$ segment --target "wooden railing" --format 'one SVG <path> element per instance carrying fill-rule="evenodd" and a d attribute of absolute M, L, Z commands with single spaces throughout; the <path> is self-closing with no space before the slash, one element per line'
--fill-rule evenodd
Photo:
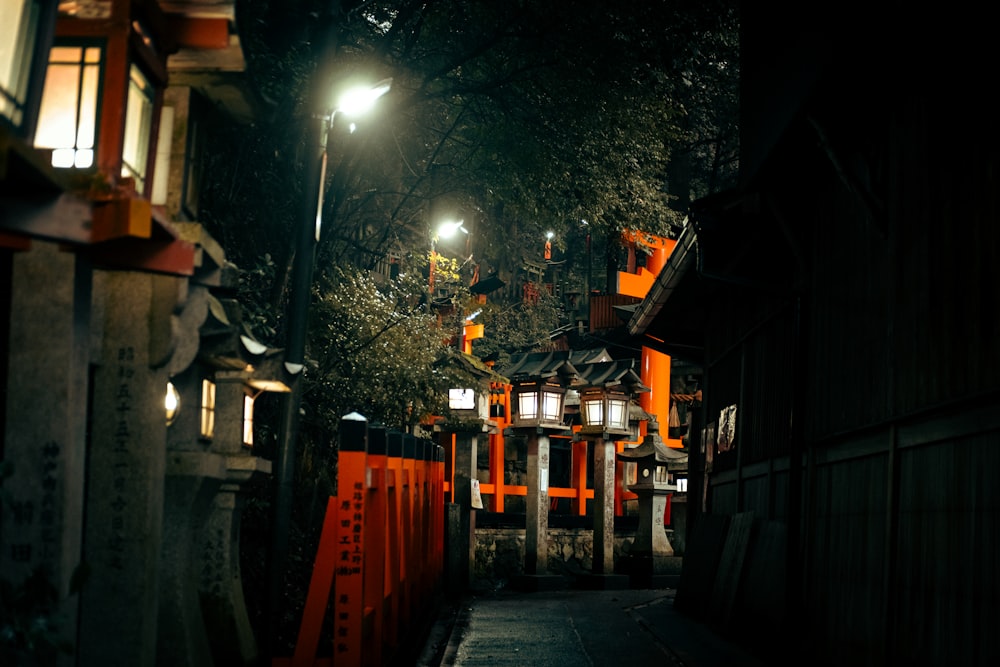
<path fill-rule="evenodd" d="M 337 495 L 329 498 L 313 572 L 293 656 L 272 658 L 272 667 L 319 667 L 329 665 L 344 667 L 385 664 L 403 649 L 406 642 L 421 633 L 426 611 L 441 592 L 444 561 L 444 458 L 442 448 L 430 441 L 379 427 L 370 427 L 363 418 L 347 416 L 341 421 Z M 327 611 L 332 615 L 332 644 L 321 651 L 320 643 Z M 317 658 L 319 652 L 333 658 Z"/>

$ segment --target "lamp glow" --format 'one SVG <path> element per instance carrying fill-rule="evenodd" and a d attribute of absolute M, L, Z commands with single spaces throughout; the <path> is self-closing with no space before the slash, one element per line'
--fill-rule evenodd
<path fill-rule="evenodd" d="M 339 99 L 336 111 L 349 116 L 357 116 L 365 114 L 373 108 L 376 101 L 390 90 L 392 81 L 391 77 L 369 87 L 365 86 L 349 89 Z"/>
<path fill-rule="evenodd" d="M 179 394 L 175 386 L 170 382 L 168 382 L 165 397 L 164 403 L 166 418 L 166 422 L 168 426 L 172 424 L 176 418 L 180 408 L 180 399 Z"/>
<path fill-rule="evenodd" d="M 463 227 L 464 220 L 459 220 L 457 221 L 448 221 L 439 225 L 436 236 L 445 239 L 452 237 L 459 230 L 467 234 L 469 232 Z"/>

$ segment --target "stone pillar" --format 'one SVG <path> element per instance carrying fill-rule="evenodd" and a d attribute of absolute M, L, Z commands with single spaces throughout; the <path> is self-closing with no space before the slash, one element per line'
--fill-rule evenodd
<path fill-rule="evenodd" d="M 598 437 L 594 442 L 594 462 L 593 545 L 593 558 L 592 573 L 597 574 L 610 574 L 614 572 L 614 506 L 615 484 L 615 446 L 613 441 Z"/>
<path fill-rule="evenodd" d="M 473 565 L 475 561 L 475 513 L 471 507 L 472 489 L 472 480 L 476 478 L 478 467 L 477 456 L 478 438 L 476 433 L 460 432 L 455 434 L 456 442 L 455 448 L 453 502 L 449 508 L 449 562 L 458 568 L 449 576 L 449 594 L 456 594 L 468 589 L 472 580 Z"/>
<path fill-rule="evenodd" d="M 100 343 L 100 356 L 93 375 L 93 408 L 87 490 L 87 517 L 84 544 L 90 575 L 81 595 L 78 665 L 155 665 L 163 507 L 166 442 L 164 399 L 168 377 L 162 361 L 164 339 L 169 337 L 169 322 L 162 317 L 176 307 L 177 290 L 163 284 L 164 277 L 132 272 L 99 272 L 95 274 L 94 322 Z"/>
<path fill-rule="evenodd" d="M 199 576 L 198 587 L 209 642 L 216 665 L 250 665 L 257 659 L 258 650 L 246 607 L 240 567 L 240 521 L 243 504 L 241 488 L 253 478 L 259 478 L 272 472 L 270 462 L 254 456 L 243 444 L 243 404 L 246 390 L 242 374 L 218 372 L 216 376 L 216 429 L 210 450 L 225 460 L 225 477 L 209 508 L 203 531 L 198 534 L 196 569 Z"/>
<path fill-rule="evenodd" d="M 226 458 L 208 452 L 209 443 L 201 438 L 201 415 L 202 379 L 211 373 L 195 361 L 200 345 L 200 329 L 208 315 L 207 288 L 185 282 L 183 310 L 171 316 L 171 329 L 174 333 L 171 358 L 168 363 L 168 373 L 179 396 L 179 408 L 167 431 L 167 458 L 164 489 L 163 546 L 159 575 L 160 583 L 159 614 L 157 640 L 157 664 L 166 667 L 177 665 L 210 667 L 213 663 L 198 592 L 198 541 L 204 533 L 209 510 L 226 472 Z"/>
<path fill-rule="evenodd" d="M 648 558 L 651 562 L 651 572 L 655 574 L 665 573 L 669 567 L 668 558 L 674 555 L 665 531 L 664 520 L 668 492 L 664 490 L 644 487 L 632 487 L 632 491 L 638 495 L 639 519 L 634 542 L 630 553 L 631 557 Z"/>
<path fill-rule="evenodd" d="M 6 428 L 3 436 L 3 459 L 13 466 L 12 476 L 2 482 L 5 496 L 0 521 L 0 571 L 4 580 L 17 587 L 35 570 L 42 567 L 56 590 L 59 601 L 52 611 L 62 640 L 77 645 L 77 599 L 70 594 L 70 579 L 81 561 L 88 385 L 91 272 L 89 263 L 74 254 L 57 249 L 56 245 L 34 240 L 31 251 L 13 254 L 11 278 L 11 310 L 6 398 Z M 61 657 L 66 664 L 72 664 L 72 657 Z"/>
<path fill-rule="evenodd" d="M 547 573 L 548 548 L 548 516 L 549 506 L 548 497 L 550 450 L 549 436 L 538 430 L 528 435 L 527 444 L 527 477 L 526 524 L 524 572 L 527 575 L 543 575 Z"/>
<path fill-rule="evenodd" d="M 213 661 L 198 591 L 200 551 L 199 541 L 208 533 L 207 522 L 222 480 L 226 474 L 226 461 L 224 457 L 207 453 L 171 450 L 168 454 L 165 487 L 165 496 L 163 553 L 160 574 L 160 592 L 157 664 L 164 667 L 183 666 L 212 666 Z"/>

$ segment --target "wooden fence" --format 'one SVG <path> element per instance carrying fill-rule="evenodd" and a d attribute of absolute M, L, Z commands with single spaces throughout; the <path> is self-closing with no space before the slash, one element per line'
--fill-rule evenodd
<path fill-rule="evenodd" d="M 427 616 L 423 613 L 441 593 L 444 561 L 444 450 L 431 441 L 370 425 L 359 415 L 349 415 L 341 421 L 337 495 L 329 498 L 313 572 L 293 656 L 272 658 L 272 667 L 349 667 L 386 664 L 405 647 L 405 643 L 421 632 Z M 320 647 L 323 627 L 332 627 L 332 646 Z"/>

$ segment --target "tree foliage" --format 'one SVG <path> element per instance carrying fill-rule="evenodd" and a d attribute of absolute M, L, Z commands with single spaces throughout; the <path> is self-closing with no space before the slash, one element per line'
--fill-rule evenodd
<path fill-rule="evenodd" d="M 730 184 L 735 171 L 736 17 L 732 2 L 643 1 L 621 6 L 590 0 L 567 5 L 547 0 L 496 3 L 489 0 L 392 1 L 386 2 L 295 0 L 279 4 L 245 3 L 240 7 L 253 74 L 276 109 L 270 128 L 275 157 L 295 172 L 303 138 L 294 135 L 309 114 L 330 111 L 335 93 L 353 80 L 392 77 L 394 87 L 373 116 L 358 121 L 355 133 L 342 122 L 330 132 L 331 172 L 325 207 L 327 225 L 320 254 L 330 266 L 347 261 L 369 267 L 386 251 L 427 245 L 432 226 L 442 217 L 464 217 L 472 231 L 475 256 L 489 266 L 516 272 L 521 249 L 553 230 L 560 245 L 584 218 L 605 238 L 615 240 L 615 231 L 629 227 L 669 236 L 680 223 L 689 200 Z M 304 197 L 294 180 L 281 189 L 293 197 Z M 271 224 L 288 225 L 295 219 L 287 215 Z"/>
<path fill-rule="evenodd" d="M 477 321 L 481 322 L 490 335 L 475 343 L 475 353 L 481 357 L 494 360 L 497 368 L 505 368 L 513 354 L 545 349 L 551 345 L 550 335 L 553 329 L 552 323 L 561 320 L 561 305 L 557 299 L 546 292 L 542 292 L 536 301 L 521 301 L 505 305 L 497 303 L 486 303 Z"/>
<path fill-rule="evenodd" d="M 539 260 L 545 232 L 552 231 L 563 278 L 588 285 L 595 261 L 614 256 L 621 229 L 632 228 L 673 236 L 691 199 L 730 185 L 736 170 L 737 17 L 733 0 L 641 0 L 623 5 L 584 0 L 568 5 L 550 0 L 369 0 L 241 0 L 236 9 L 251 79 L 269 111 L 249 126 L 219 125 L 206 134 L 216 161 L 206 166 L 199 216 L 243 272 L 239 295 L 256 332 L 275 348 L 285 345 L 284 319 L 295 228 L 311 219 L 316 193 L 305 191 L 303 170 L 315 151 L 305 130 L 317 114 L 331 113 L 337 93 L 350 83 L 392 77 L 392 90 L 369 115 L 353 124 L 336 114 L 328 136 L 329 172 L 323 187 L 323 231 L 317 255 L 317 291 L 310 335 L 307 407 L 340 417 L 347 395 L 372 418 L 405 428 L 436 376 L 422 377 L 427 363 L 444 352 L 420 331 L 426 323 L 414 301 L 422 292 L 420 284 L 396 285 L 408 295 L 380 293 L 362 275 L 392 253 L 410 276 L 422 271 L 433 227 L 444 218 L 463 219 L 470 232 L 462 266 L 471 263 L 505 278 L 511 291 L 497 294 L 484 340 L 477 342 L 477 352 L 499 355 L 544 343 L 561 316 L 558 306 L 525 308 L 516 282 L 527 260 Z M 385 369 L 369 367 L 366 354 L 380 345 Z M 315 436 L 329 435 L 328 423 Z"/>
<path fill-rule="evenodd" d="M 311 418 L 328 433 L 336 426 L 328 421 L 353 411 L 363 414 L 371 421 L 408 429 L 430 415 L 444 414 L 447 408 L 447 389 L 466 379 L 441 361 L 458 352 L 447 344 L 451 334 L 438 326 L 436 316 L 426 310 L 426 302 L 422 301 L 423 283 L 421 276 L 407 273 L 382 285 L 366 272 L 336 270 L 319 283 L 312 311 L 313 329 L 311 356 L 315 360 L 317 381 L 311 386 L 307 402 L 321 408 Z"/>

